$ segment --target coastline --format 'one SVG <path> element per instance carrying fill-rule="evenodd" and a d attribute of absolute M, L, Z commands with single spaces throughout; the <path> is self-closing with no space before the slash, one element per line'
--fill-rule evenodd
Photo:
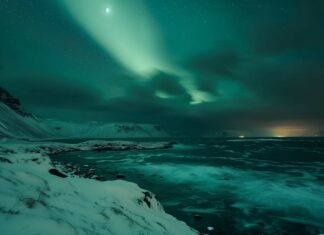
<path fill-rule="evenodd" d="M 134 234 L 189 234 L 198 234 L 198 232 L 188 226 L 183 222 L 164 212 L 162 205 L 158 202 L 154 195 L 146 190 L 142 189 L 133 183 L 121 180 L 105 181 L 84 178 L 74 174 L 70 174 L 54 167 L 49 157 L 50 154 L 77 151 L 98 151 L 121 150 L 126 151 L 134 149 L 138 150 L 170 148 L 173 144 L 169 142 L 151 143 L 124 141 L 88 141 L 77 144 L 34 142 L 7 140 L 2 140 L 0 148 L 0 181 L 2 190 L 0 192 L 0 220 L 3 234 L 79 234 L 115 234 L 119 235 Z M 62 174 L 54 174 L 58 172 Z"/>

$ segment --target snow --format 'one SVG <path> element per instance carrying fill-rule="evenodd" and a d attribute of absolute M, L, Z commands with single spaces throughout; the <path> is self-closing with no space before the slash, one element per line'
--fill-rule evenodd
<path fill-rule="evenodd" d="M 67 122 L 63 121 L 39 118 L 31 114 L 25 115 L 21 115 L 26 112 L 20 106 L 15 110 L 4 103 L 0 100 L 0 138 L 6 137 L 22 139 L 33 139 L 68 138 L 128 138 L 169 137 L 169 134 L 160 127 L 155 125 L 149 124 L 119 123 L 100 123 L 96 122 L 80 123 Z M 16 100 L 14 97 L 10 99 Z"/>
<path fill-rule="evenodd" d="M 32 114 L 25 111 L 21 106 L 19 100 L 10 95 L 9 93 L 0 87 L 0 138 L 7 137 L 21 139 L 44 139 L 67 138 L 117 138 L 128 138 L 169 137 L 169 134 L 160 127 L 156 125 L 148 124 L 120 123 L 101 123 L 95 122 L 77 123 L 55 120 L 39 118 Z"/>
<path fill-rule="evenodd" d="M 20 115 L 6 105 L 0 102 L 0 137 L 21 138 L 35 139 L 46 138 L 50 138 L 49 130 L 44 126 L 40 124 L 38 120 L 33 117 L 25 117 Z"/>
<path fill-rule="evenodd" d="M 23 139 L 35 140 L 55 138 L 117 138 L 152 137 L 168 137 L 167 133 L 157 126 L 146 124 L 102 124 L 96 123 L 78 124 L 37 118 L 22 111 L 19 101 L 6 93 L 4 97 L 12 107 L 8 106 L 0 100 L 0 233 L 4 235 L 31 235 L 37 234 L 56 235 L 87 234 L 96 235 L 105 234 L 126 235 L 130 234 L 147 235 L 189 235 L 198 233 L 183 222 L 164 212 L 163 208 L 154 195 L 133 183 L 119 180 L 102 182 L 92 179 L 87 179 L 71 174 L 57 174 L 48 155 L 62 152 L 77 151 L 88 151 L 161 149 L 170 147 L 171 143 L 138 143 L 127 141 L 89 141 L 77 144 L 41 142 L 29 142 Z M 57 169 L 60 173 L 63 169 Z"/>
<path fill-rule="evenodd" d="M 150 124 L 119 123 L 100 123 L 96 122 L 82 123 L 76 123 L 66 122 L 55 120 L 48 120 L 43 120 L 44 126 L 48 127 L 54 135 L 72 138 L 135 138 L 158 137 L 169 137 L 168 133 L 158 126 Z"/>
<path fill-rule="evenodd" d="M 23 139 L 43 139 L 66 138 L 127 138 L 168 137 L 168 133 L 163 130 L 158 126 L 150 124 L 114 123 L 108 124 L 92 122 L 88 123 L 76 123 L 45 119 L 37 118 L 33 115 L 29 116 L 23 116 L 17 113 L 5 104 L 0 101 L 0 137 L 6 137 Z"/>
<path fill-rule="evenodd" d="M 118 235 L 139 234 L 165 235 L 170 234 L 189 235 L 198 233 L 182 222 L 164 212 L 162 205 L 157 201 L 154 195 L 140 188 L 136 184 L 120 180 L 103 182 L 70 175 L 66 178 L 61 178 L 49 173 L 49 169 L 54 168 L 47 154 L 64 151 L 87 150 L 98 148 L 111 147 L 115 149 L 135 148 L 140 149 L 167 147 L 166 143 L 147 144 L 143 143 L 123 142 L 91 141 L 78 144 L 45 143 L 37 142 L 33 143 L 21 141 L 1 140 L 0 146 L 0 220 L 1 234 L 15 235 L 44 234 L 48 235 L 55 234 L 67 235 L 74 234 L 114 234 Z M 10 161 L 1 161 L 1 157 Z"/>

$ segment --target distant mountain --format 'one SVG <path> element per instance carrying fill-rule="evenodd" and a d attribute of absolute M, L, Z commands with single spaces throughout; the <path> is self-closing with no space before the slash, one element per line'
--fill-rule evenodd
<path fill-rule="evenodd" d="M 24 110 L 19 100 L 11 95 L 8 91 L 0 87 L 0 137 L 37 139 L 54 138 L 146 138 L 150 137 L 154 138 L 161 137 L 167 137 L 170 135 L 160 127 L 155 125 L 147 124 L 119 123 L 108 124 L 92 122 L 80 124 L 55 120 L 43 119 L 39 118 L 32 114 Z"/>
<path fill-rule="evenodd" d="M 119 123 L 107 124 L 93 122 L 81 124 L 75 123 L 71 123 L 53 120 L 46 120 L 46 126 L 50 128 L 55 135 L 58 136 L 76 138 L 144 138 L 151 137 L 155 138 L 162 137 L 169 137 L 170 135 L 159 126 L 150 124 Z"/>

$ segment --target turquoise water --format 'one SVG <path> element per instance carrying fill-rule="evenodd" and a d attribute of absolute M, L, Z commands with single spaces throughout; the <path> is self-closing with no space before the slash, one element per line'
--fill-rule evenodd
<path fill-rule="evenodd" d="M 125 180 L 133 181 L 142 187 L 155 193 L 164 206 L 165 210 L 203 233 L 214 234 L 315 234 L 324 233 L 324 140 L 320 138 L 300 138 L 298 139 L 249 139 L 239 140 L 217 139 L 177 139 L 178 143 L 171 149 L 165 150 L 143 151 L 76 152 L 52 156 L 53 160 L 76 165 L 92 165 L 97 175 L 101 175 L 108 180 L 115 179 L 117 174 L 125 175 Z M 208 231 L 207 227 L 214 227 L 213 231 Z"/>

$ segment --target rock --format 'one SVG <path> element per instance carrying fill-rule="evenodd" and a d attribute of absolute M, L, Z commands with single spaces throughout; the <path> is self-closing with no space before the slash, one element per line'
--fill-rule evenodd
<path fill-rule="evenodd" d="M 150 192 L 146 191 L 147 192 L 143 192 L 144 196 L 144 200 L 143 200 L 147 205 L 150 209 L 151 208 L 151 204 L 150 199 L 152 199 L 152 194 Z"/>
<path fill-rule="evenodd" d="M 96 180 L 101 181 L 105 181 L 105 178 L 103 176 L 99 176 L 95 178 Z"/>
<path fill-rule="evenodd" d="M 49 170 L 49 174 L 50 172 L 51 174 L 62 178 L 66 178 L 68 176 L 62 173 L 56 169 L 53 168 Z"/>
<path fill-rule="evenodd" d="M 11 162 L 9 159 L 2 157 L 0 157 L 0 162 L 2 162 L 12 164 L 12 160 Z"/>
<path fill-rule="evenodd" d="M 194 219 L 199 220 L 203 219 L 202 218 L 202 216 L 198 214 L 195 214 L 194 217 Z"/>
<path fill-rule="evenodd" d="M 265 225 L 263 222 L 258 222 L 257 224 L 262 227 L 266 226 Z"/>
<path fill-rule="evenodd" d="M 219 180 L 222 180 L 227 181 L 231 179 L 229 178 L 225 177 L 221 179 Z"/>
<path fill-rule="evenodd" d="M 101 151 L 110 151 L 114 149 L 110 146 L 97 146 L 99 145 L 95 146 L 91 149 L 94 151 L 100 152 Z"/>
<path fill-rule="evenodd" d="M 6 105 L 18 114 L 24 117 L 32 117 L 32 114 L 27 112 L 23 109 L 19 100 L 11 95 L 8 91 L 1 87 L 0 88 L 0 102 L 4 103 Z"/>
<path fill-rule="evenodd" d="M 95 175 L 93 173 L 89 172 L 87 172 L 84 176 L 84 178 L 91 178 Z"/>
<path fill-rule="evenodd" d="M 119 174 L 118 175 L 117 173 L 116 178 L 121 179 L 125 178 L 125 175 Z"/>

